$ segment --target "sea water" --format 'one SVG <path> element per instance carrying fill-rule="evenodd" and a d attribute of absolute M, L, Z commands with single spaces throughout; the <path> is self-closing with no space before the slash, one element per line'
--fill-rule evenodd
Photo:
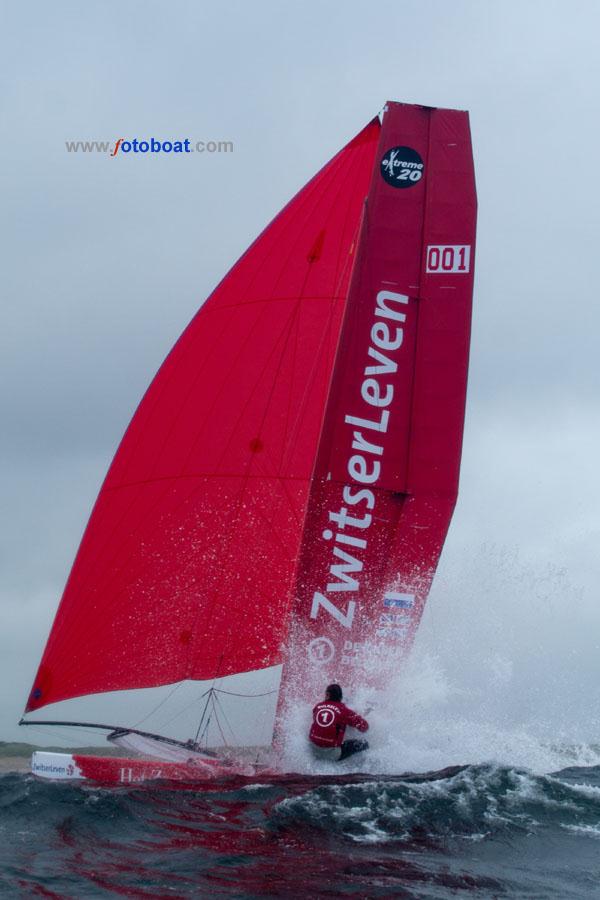
<path fill-rule="evenodd" d="M 43 783 L 22 772 L 0 775 L 0 896 L 8 898 L 181 897 L 303 897 L 502 898 L 600 898 L 600 766 L 574 766 L 542 776 L 521 767 L 472 764 L 451 777 L 423 783 L 404 782 L 394 777 L 366 777 L 358 783 L 328 783 L 328 778 L 295 777 L 285 784 L 213 785 L 210 790 L 194 792 L 158 787 L 102 789 L 74 784 Z"/>
<path fill-rule="evenodd" d="M 288 771 L 298 773 L 284 782 L 214 784 L 196 793 L 157 785 L 104 789 L 78 784 L 43 783 L 30 777 L 25 755 L 4 762 L 0 772 L 0 896 L 9 898 L 178 897 L 285 897 L 518 898 L 531 900 L 600 898 L 600 745 L 594 667 L 598 665 L 597 634 L 584 600 L 559 571 L 527 568 L 513 555 L 488 551 L 466 571 L 440 573 L 411 659 L 398 680 L 389 682 L 375 699 L 366 690 L 346 699 L 360 712 L 375 701 L 369 717 L 371 750 L 344 763 L 347 780 L 339 779 L 340 766 L 315 763 L 306 752 L 306 734 L 299 727 L 289 743 Z M 404 779 L 400 773 L 443 769 L 449 766 L 463 767 L 437 780 Z"/>

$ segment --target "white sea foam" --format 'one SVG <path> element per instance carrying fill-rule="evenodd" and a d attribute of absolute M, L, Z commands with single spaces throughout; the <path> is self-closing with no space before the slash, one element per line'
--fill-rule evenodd
<path fill-rule="evenodd" d="M 560 570 L 522 562 L 517 552 L 483 547 L 455 564 L 440 568 L 414 647 L 406 664 L 376 697 L 376 706 L 370 714 L 369 751 L 343 763 L 343 770 L 387 774 L 440 769 L 452 764 L 491 763 L 549 774 L 569 766 L 600 766 L 600 745 L 592 743 L 600 733 L 600 724 L 594 698 L 587 690 L 586 672 L 580 672 L 574 650 L 590 630 L 573 624 L 582 605 L 580 593 Z M 286 727 L 288 738 L 286 766 L 300 771 L 326 773 L 331 769 L 311 760 L 306 741 L 309 709 L 293 711 Z M 371 691 L 358 689 L 343 699 L 361 714 L 374 700 Z"/>
<path fill-rule="evenodd" d="M 436 781 L 414 782 L 376 780 L 332 785 L 325 782 L 301 795 L 287 798 L 275 807 L 274 818 L 287 823 L 309 823 L 314 827 L 343 834 L 354 841 L 371 843 L 403 840 L 426 833 L 433 840 L 446 840 L 448 836 L 478 842 L 489 836 L 506 833 L 531 834 L 559 827 L 584 836 L 600 837 L 598 794 L 591 795 L 560 779 L 502 766 L 482 765 L 465 768 L 453 776 Z"/>
<path fill-rule="evenodd" d="M 577 834 L 588 836 L 593 838 L 600 839 L 600 822 L 597 826 L 587 825 L 574 825 L 568 824 L 561 826 L 565 830 Z"/>
<path fill-rule="evenodd" d="M 600 787 L 578 783 L 571 783 L 569 786 L 570 790 L 575 794 L 579 794 L 587 799 L 595 800 L 600 802 Z"/>
<path fill-rule="evenodd" d="M 378 704 L 369 715 L 370 729 L 368 735 L 370 751 L 344 762 L 343 771 L 389 774 L 435 770 L 451 765 L 488 763 L 528 769 L 538 773 L 554 772 L 569 766 L 600 765 L 599 748 L 589 744 L 570 745 L 564 735 L 561 741 L 549 736 L 544 723 L 512 724 L 503 716 L 493 714 L 480 699 L 478 685 L 470 695 L 462 685 L 453 684 L 439 659 L 417 647 L 404 670 L 378 699 Z M 312 760 L 306 738 L 309 722 L 308 711 L 297 709 L 291 713 L 286 724 L 288 739 L 286 767 L 294 771 L 324 774 L 341 771 L 339 764 Z M 357 694 L 346 701 L 359 712 L 363 711 L 370 698 Z M 497 667 L 493 663 L 492 678 L 497 679 Z"/>

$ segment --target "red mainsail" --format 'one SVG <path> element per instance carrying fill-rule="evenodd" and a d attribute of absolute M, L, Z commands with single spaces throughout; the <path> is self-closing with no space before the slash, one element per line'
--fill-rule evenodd
<path fill-rule="evenodd" d="M 82 695 L 222 677 L 283 664 L 280 710 L 314 698 L 329 680 L 351 687 L 384 685 L 412 643 L 438 561 L 457 497 L 466 392 L 475 245 L 476 198 L 468 117 L 466 112 L 389 103 L 381 122 L 374 120 L 307 184 L 247 251 L 203 306 L 162 365 L 128 428 L 103 485 L 75 560 L 26 709 Z"/>
<path fill-rule="evenodd" d="M 297 575 L 290 635 L 287 644 L 280 700 L 284 707 L 320 696 L 326 683 L 335 680 L 349 687 L 385 684 L 412 642 L 443 545 L 457 497 L 467 382 L 476 217 L 476 199 L 468 113 L 392 103 L 386 107 L 344 318 L 312 484 Z"/>
<path fill-rule="evenodd" d="M 313 470 L 365 198 L 372 173 L 380 126 L 376 118 L 300 191 L 242 257 L 199 311 L 159 370 L 127 430 L 101 490 L 71 571 L 26 709 L 30 710 L 80 695 L 160 685 L 190 679 L 208 679 L 267 667 L 280 662 Z"/>

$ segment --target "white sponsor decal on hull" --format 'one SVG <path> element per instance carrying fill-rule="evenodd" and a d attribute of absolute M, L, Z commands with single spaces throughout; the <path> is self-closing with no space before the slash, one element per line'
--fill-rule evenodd
<path fill-rule="evenodd" d="M 78 780 L 84 777 L 76 764 L 72 755 L 68 754 L 57 753 L 41 751 L 35 751 L 32 756 L 31 768 L 32 774 L 46 779 L 59 780 Z"/>

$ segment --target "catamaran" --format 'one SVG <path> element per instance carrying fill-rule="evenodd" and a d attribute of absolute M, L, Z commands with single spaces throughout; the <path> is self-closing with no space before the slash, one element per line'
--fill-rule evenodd
<path fill-rule="evenodd" d="M 105 478 L 74 562 L 27 704 L 23 724 L 40 724 L 30 713 L 75 698 L 200 682 L 204 690 L 195 734 L 162 734 L 131 726 L 48 718 L 41 723 L 98 728 L 129 754 L 123 757 L 35 752 L 31 766 L 37 776 L 119 783 L 161 778 L 196 783 L 230 774 L 253 775 L 261 765 L 285 772 L 286 723 L 311 706 L 329 681 L 376 692 L 397 676 L 414 639 L 456 503 L 465 410 L 475 248 L 476 198 L 468 113 L 461 111 L 390 102 L 302 188 L 267 227 L 214 290 L 170 352 L 137 409 Z M 270 729 L 277 752 L 261 763 L 227 745 L 220 718 L 230 679 L 268 669 L 281 673 Z M 207 721 L 217 722 L 223 739 L 209 745 Z"/>

